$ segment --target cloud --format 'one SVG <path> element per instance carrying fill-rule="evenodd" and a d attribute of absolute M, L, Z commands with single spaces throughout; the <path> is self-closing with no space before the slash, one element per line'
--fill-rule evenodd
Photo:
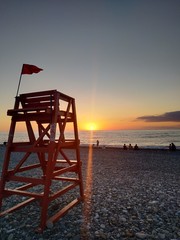
<path fill-rule="evenodd" d="M 135 119 L 137 120 L 144 120 L 146 122 L 180 122 L 180 111 L 175 111 L 173 112 L 167 112 L 161 115 L 156 115 L 142 116 Z"/>

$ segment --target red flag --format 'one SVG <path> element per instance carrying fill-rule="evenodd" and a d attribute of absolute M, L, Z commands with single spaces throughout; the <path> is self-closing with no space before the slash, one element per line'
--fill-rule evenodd
<path fill-rule="evenodd" d="M 29 74 L 38 73 L 44 69 L 39 68 L 36 66 L 35 65 L 23 64 L 22 70 L 21 74 Z"/>

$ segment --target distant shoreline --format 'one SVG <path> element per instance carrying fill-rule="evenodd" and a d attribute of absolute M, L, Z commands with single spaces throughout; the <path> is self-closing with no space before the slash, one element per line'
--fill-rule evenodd
<path fill-rule="evenodd" d="M 139 147 L 139 149 L 138 150 L 130 149 L 124 150 L 123 147 L 114 146 L 110 146 L 106 145 L 108 146 L 102 146 L 96 147 L 98 146 L 93 146 L 94 149 L 117 149 L 121 150 L 125 152 L 128 151 L 128 152 L 132 152 L 136 151 L 135 152 L 144 150 L 146 151 L 150 150 L 148 151 L 165 151 L 172 152 L 174 151 L 170 151 L 168 147 L 163 148 L 159 147 L 151 147 L 153 148 L 147 147 Z M 80 148 L 87 148 L 93 145 L 80 145 Z M 180 151 L 179 147 L 178 149 L 177 147 L 176 151 Z"/>
<path fill-rule="evenodd" d="M 130 143 L 133 147 L 137 144 L 140 149 L 169 149 L 169 144 L 173 142 L 176 145 L 177 149 L 180 149 L 180 130 L 173 131 L 171 130 L 167 130 L 159 131 L 161 130 L 153 131 L 127 131 L 96 131 L 92 134 L 88 131 L 82 131 L 84 132 L 79 131 L 80 146 L 87 146 L 91 145 L 91 144 L 95 146 L 99 145 L 99 147 L 114 148 L 123 148 L 124 143 L 128 147 Z M 29 139 L 26 132 L 17 132 L 14 136 L 14 142 L 24 142 L 29 141 Z M 0 145 L 8 141 L 8 132 L 0 132 Z M 73 132 L 68 132 L 67 130 L 66 135 L 66 140 L 74 139 L 74 135 Z M 35 136 L 38 137 L 38 134 Z"/>
<path fill-rule="evenodd" d="M 140 146 L 138 150 L 132 149 L 128 149 L 124 150 L 123 147 L 117 146 L 102 145 L 101 147 L 101 145 L 97 147 L 95 144 L 94 146 L 91 144 L 83 144 L 81 145 L 80 146 L 80 150 L 82 147 L 82 149 L 86 148 L 84 149 L 91 147 L 94 149 L 105 149 L 114 150 L 112 149 L 120 150 L 124 152 L 130 152 L 147 151 L 161 151 L 174 152 L 178 151 L 178 152 L 180 151 L 180 147 L 177 147 L 176 151 L 170 151 L 168 147 L 160 148 L 162 147 L 142 147 Z M 0 147 L 6 147 L 6 145 L 2 144 L 0 144 Z"/>

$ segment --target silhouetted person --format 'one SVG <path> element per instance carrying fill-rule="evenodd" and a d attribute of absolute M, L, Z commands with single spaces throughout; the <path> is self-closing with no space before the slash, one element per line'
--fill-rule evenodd
<path fill-rule="evenodd" d="M 169 150 L 172 151 L 176 151 L 176 147 L 174 143 L 171 143 L 169 146 Z"/>
<path fill-rule="evenodd" d="M 97 142 L 96 146 L 99 147 L 99 140 L 97 140 Z"/>
<path fill-rule="evenodd" d="M 134 149 L 135 150 L 139 150 L 139 148 L 137 144 L 135 144 Z"/>
<path fill-rule="evenodd" d="M 133 149 L 133 148 L 131 144 L 129 144 L 129 149 Z"/>
<path fill-rule="evenodd" d="M 124 151 L 125 150 L 127 150 L 127 147 L 125 143 L 123 146 Z"/>

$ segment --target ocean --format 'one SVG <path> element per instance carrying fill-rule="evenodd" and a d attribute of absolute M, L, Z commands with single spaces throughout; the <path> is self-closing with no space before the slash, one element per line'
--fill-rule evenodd
<path fill-rule="evenodd" d="M 130 142 L 133 147 L 136 143 L 140 148 L 155 148 L 168 149 L 170 143 L 172 142 L 176 145 L 177 149 L 180 149 L 180 129 L 174 129 L 172 130 L 135 130 L 101 131 L 79 131 L 79 137 L 81 146 L 82 145 L 87 145 L 92 144 L 96 145 L 97 139 L 99 142 L 99 146 L 120 147 L 121 147 L 125 144 L 129 146 Z M 14 137 L 14 141 L 27 141 L 27 134 L 22 132 L 17 132 Z M 0 144 L 7 141 L 8 137 L 8 132 L 0 132 Z M 68 131 L 70 132 L 66 132 L 66 138 L 72 138 L 72 132 Z"/>

